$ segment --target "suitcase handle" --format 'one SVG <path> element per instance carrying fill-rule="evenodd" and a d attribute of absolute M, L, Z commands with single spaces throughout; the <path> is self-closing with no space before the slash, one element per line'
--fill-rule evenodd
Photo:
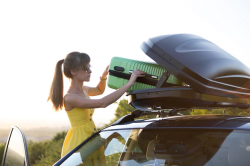
<path fill-rule="evenodd" d="M 145 74 L 145 77 L 153 78 L 154 79 L 158 79 L 158 76 L 147 74 Z M 130 72 L 132 75 L 133 71 L 134 70 L 129 70 L 129 74 Z"/>
<path fill-rule="evenodd" d="M 157 85 L 158 80 L 150 78 L 144 77 L 140 77 L 136 79 L 136 82 L 145 84 L 155 86 Z M 124 79 L 129 80 L 131 76 L 131 74 L 121 72 L 113 70 L 109 70 L 109 75 L 112 76 Z M 164 84 L 160 87 L 174 87 L 179 86 L 181 85 L 171 84 L 173 83 L 164 82 Z"/>
<path fill-rule="evenodd" d="M 114 70 L 121 71 L 122 71 L 123 73 L 124 69 L 123 67 L 116 66 L 115 65 Z"/>

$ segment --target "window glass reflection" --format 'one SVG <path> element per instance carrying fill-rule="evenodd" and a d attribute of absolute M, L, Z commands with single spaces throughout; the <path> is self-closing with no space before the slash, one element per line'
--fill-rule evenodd
<path fill-rule="evenodd" d="M 202 165 L 209 166 L 213 165 L 228 166 L 248 166 L 250 162 L 250 135 L 249 131 L 229 130 L 218 130 L 180 129 L 157 129 L 153 130 L 141 129 L 136 129 L 131 131 L 129 138 L 125 145 L 125 149 L 122 154 L 119 160 L 119 166 L 156 166 L 181 166 L 186 165 L 193 166 Z"/>
<path fill-rule="evenodd" d="M 119 131 L 108 131 L 102 132 L 98 135 L 93 138 L 80 148 L 77 152 L 72 155 L 63 163 L 62 164 L 63 166 L 70 165 L 75 166 L 73 165 L 82 166 L 84 165 L 89 166 L 117 166 L 121 155 L 124 150 L 124 146 L 126 142 L 131 130 L 121 130 Z"/>

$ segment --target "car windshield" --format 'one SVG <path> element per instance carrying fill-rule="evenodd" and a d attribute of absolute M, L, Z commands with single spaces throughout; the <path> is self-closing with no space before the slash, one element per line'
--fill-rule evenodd
<path fill-rule="evenodd" d="M 209 166 L 217 165 L 224 166 L 228 166 L 249 165 L 250 161 L 250 135 L 249 131 L 237 130 L 205 129 L 136 129 L 130 130 L 104 131 L 83 146 L 65 161 L 62 165 L 98 165 L 131 166 L 129 165 L 138 166 L 182 166 L 186 165 L 193 166 L 198 166 L 202 165 Z"/>

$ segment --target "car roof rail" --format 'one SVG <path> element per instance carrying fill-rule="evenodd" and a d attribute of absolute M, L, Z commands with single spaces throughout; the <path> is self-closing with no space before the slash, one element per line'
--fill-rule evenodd
<path fill-rule="evenodd" d="M 185 111 L 190 109 L 188 108 L 178 108 L 176 109 L 172 109 L 167 111 L 165 110 L 161 110 L 163 109 L 149 111 L 135 110 L 129 114 L 122 117 L 112 124 L 112 125 L 116 125 L 125 123 L 129 122 L 134 121 L 135 118 L 138 118 L 144 115 L 155 115 L 158 117 L 156 118 L 165 117 L 168 115 L 169 116 L 183 115 L 182 114 L 177 112 L 181 111 Z"/>

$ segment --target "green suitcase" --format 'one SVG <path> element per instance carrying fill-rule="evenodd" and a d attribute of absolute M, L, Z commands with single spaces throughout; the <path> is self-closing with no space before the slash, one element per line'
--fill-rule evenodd
<path fill-rule="evenodd" d="M 113 57 L 110 64 L 108 82 L 108 87 L 109 87 L 113 89 L 118 89 L 127 83 L 132 71 L 138 69 L 143 71 L 147 73 L 146 77 L 139 78 L 138 77 L 136 83 L 127 91 L 129 92 L 134 90 L 147 89 L 155 88 L 156 85 L 162 74 L 167 71 L 159 65 L 155 63 L 151 62 L 145 62 L 129 59 L 118 57 Z M 167 86 L 183 86 L 186 84 L 174 76 L 170 74 L 170 75 L 165 84 L 165 88 Z"/>

